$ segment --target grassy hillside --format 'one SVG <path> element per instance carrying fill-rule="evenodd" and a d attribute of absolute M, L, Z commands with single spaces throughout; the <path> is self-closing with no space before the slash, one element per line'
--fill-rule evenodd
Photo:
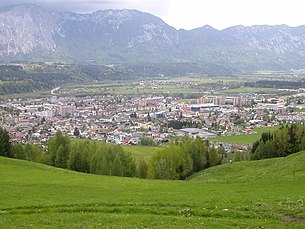
<path fill-rule="evenodd" d="M 305 179 L 305 152 L 303 151 L 298 153 L 288 156 L 284 158 L 276 158 L 263 160 L 251 161 L 242 161 L 237 163 L 235 162 L 222 165 L 223 166 L 211 167 L 210 169 L 204 170 L 193 175 L 189 180 L 196 181 L 203 181 L 221 183 L 225 182 L 234 183 L 240 183 L 263 182 L 267 181 L 272 182 L 276 182 L 300 180 Z"/>
<path fill-rule="evenodd" d="M 0 157 L 0 197 L 0 228 L 124 228 L 252 228 L 305 228 L 304 198 L 305 182 L 305 153 L 303 152 L 284 158 L 250 162 L 242 162 L 224 165 L 212 168 L 194 175 L 190 181 L 174 181 L 144 180 L 133 178 L 110 177 L 78 173 L 29 162 L 9 159 Z"/>

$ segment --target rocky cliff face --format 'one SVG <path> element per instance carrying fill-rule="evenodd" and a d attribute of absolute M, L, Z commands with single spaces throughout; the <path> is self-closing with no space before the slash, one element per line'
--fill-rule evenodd
<path fill-rule="evenodd" d="M 49 60 L 79 62 L 94 62 L 98 63 L 113 62 L 192 62 L 230 66 L 244 70 L 267 69 L 305 68 L 305 26 L 292 28 L 285 25 L 273 26 L 253 26 L 249 27 L 237 26 L 220 31 L 208 26 L 188 31 L 184 30 L 177 30 L 165 23 L 160 19 L 152 15 L 134 10 L 112 10 L 98 11 L 91 14 L 79 14 L 68 12 L 52 12 L 34 5 L 15 5 L 0 9 L 0 59 L 38 60 L 45 61 Z"/>
<path fill-rule="evenodd" d="M 39 7 L 32 5 L 18 5 L 4 8 L 0 11 L 0 55 L 5 56 L 5 55 L 28 54 L 36 49 L 42 49 L 50 51 L 54 51 L 56 48 L 56 44 L 52 36 L 58 32 L 58 26 L 56 22 L 57 17 L 56 13 L 49 12 Z"/>

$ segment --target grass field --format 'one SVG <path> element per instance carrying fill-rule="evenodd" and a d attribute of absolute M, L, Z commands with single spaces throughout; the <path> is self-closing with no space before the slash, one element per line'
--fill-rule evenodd
<path fill-rule="evenodd" d="M 0 228 L 305 228 L 304 198 L 305 182 L 305 153 L 303 152 L 284 158 L 259 161 L 241 162 L 214 167 L 194 175 L 189 181 L 167 181 L 112 177 L 85 174 L 54 168 L 39 164 L 0 157 L 0 171 L 1 175 L 0 184 Z"/>
<path fill-rule="evenodd" d="M 222 136 L 214 138 L 211 138 L 210 141 L 226 142 L 228 143 L 244 145 L 252 144 L 253 143 L 260 138 L 262 133 L 265 132 L 273 131 L 279 128 L 279 126 L 275 126 L 273 127 L 267 127 L 257 128 L 252 131 L 256 133 L 250 134 L 239 135 L 231 136 Z"/>
<path fill-rule="evenodd" d="M 259 88 L 245 87 L 242 87 L 238 88 L 230 89 L 219 91 L 222 93 L 228 94 L 245 93 L 263 93 L 270 94 L 277 93 L 278 91 L 277 89 L 271 88 Z"/>
<path fill-rule="evenodd" d="M 294 112 L 305 112 L 305 108 L 301 109 L 296 109 L 292 111 Z"/>
<path fill-rule="evenodd" d="M 135 159 L 137 163 L 140 159 L 144 159 L 147 163 L 148 162 L 150 158 L 153 154 L 157 152 L 158 149 L 160 149 L 160 147 L 142 146 L 140 145 L 136 145 L 132 146 L 123 146 L 124 151 L 127 152 L 131 153 L 131 154 Z"/>

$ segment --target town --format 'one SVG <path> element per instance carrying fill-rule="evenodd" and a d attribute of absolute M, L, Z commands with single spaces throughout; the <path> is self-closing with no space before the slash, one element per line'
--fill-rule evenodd
<path fill-rule="evenodd" d="M 152 139 L 151 144 L 156 145 L 166 144 L 171 138 L 187 134 L 193 138 L 198 136 L 204 139 L 209 139 L 214 146 L 224 145 L 227 151 L 231 151 L 235 149 L 245 150 L 248 146 L 240 145 L 233 145 L 215 141 L 214 137 L 221 136 L 252 134 L 255 128 L 276 126 L 285 123 L 302 123 L 305 117 L 305 113 L 301 112 L 303 108 L 303 94 L 302 89 L 292 96 L 271 97 L 256 93 L 245 93 L 234 96 L 218 95 L 209 95 L 205 94 L 198 98 L 185 101 L 175 97 L 160 95 L 124 95 L 114 94 L 87 96 L 54 95 L 59 88 L 54 88 L 49 97 L 39 98 L 28 98 L 8 99 L 0 104 L 1 126 L 7 130 L 12 141 L 23 143 L 39 144 L 45 147 L 49 139 L 59 130 L 65 135 L 76 138 L 86 138 L 94 140 L 103 140 L 109 143 L 128 145 L 146 144 L 140 140 L 146 138 Z"/>

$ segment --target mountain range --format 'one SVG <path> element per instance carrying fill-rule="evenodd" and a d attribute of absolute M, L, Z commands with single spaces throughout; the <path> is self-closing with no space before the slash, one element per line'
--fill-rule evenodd
<path fill-rule="evenodd" d="M 0 61 L 42 61 L 103 64 L 110 63 L 192 63 L 207 66 L 216 66 L 242 71 L 299 69 L 305 67 L 305 26 L 291 27 L 284 25 L 271 26 L 261 25 L 247 27 L 241 26 L 232 27 L 222 30 L 218 30 L 207 25 L 193 30 L 178 30 L 168 25 L 159 18 L 150 14 L 134 10 L 102 10 L 89 14 L 80 14 L 69 12 L 59 12 L 48 10 L 32 4 L 6 6 L 0 9 Z"/>

